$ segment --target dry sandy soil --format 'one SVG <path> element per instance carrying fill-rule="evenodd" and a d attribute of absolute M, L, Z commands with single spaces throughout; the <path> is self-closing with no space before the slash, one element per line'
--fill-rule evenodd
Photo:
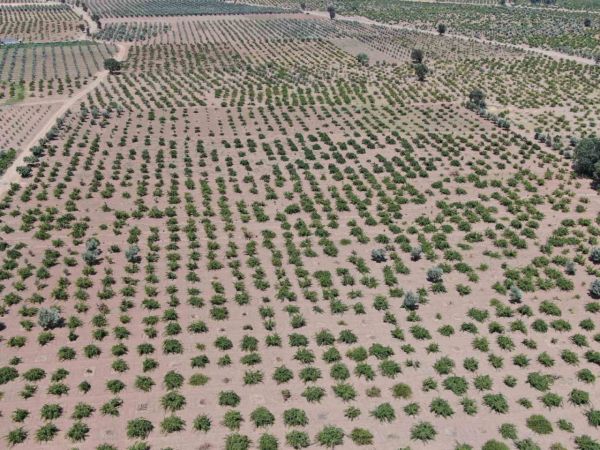
<path fill-rule="evenodd" d="M 0 434 L 21 449 L 127 449 L 141 441 L 155 449 L 268 449 L 266 433 L 288 449 L 304 435 L 310 448 L 326 447 L 321 431 L 330 426 L 345 435 L 329 447 L 381 449 L 479 449 L 492 438 L 514 448 L 528 438 L 542 449 L 581 448 L 582 436 L 597 436 L 599 303 L 588 290 L 600 272 L 592 250 L 598 246 L 600 203 L 588 180 L 574 178 L 567 152 L 538 143 L 526 103 L 538 111 L 583 108 L 600 94 L 588 89 L 598 71 L 573 59 L 561 67 L 550 55 L 526 54 L 519 49 L 397 29 L 293 15 L 157 19 L 171 26 L 165 34 L 130 43 L 115 42 L 124 67 L 118 76 L 101 71 L 72 96 L 29 100 L 9 108 L 18 114 L 1 128 L 0 144 L 19 146 L 19 158 L 2 177 L 0 211 Z M 492 112 L 514 119 L 508 130 L 495 117 L 476 114 L 464 105 L 474 86 L 486 90 Z M 425 83 L 417 80 L 409 57 L 414 47 L 422 48 L 431 71 Z M 30 151 L 60 118 L 64 119 L 55 136 L 43 142 L 44 154 L 32 162 Z M 556 83 L 533 83 L 528 71 L 559 73 Z M 55 308 L 63 321 L 44 328 L 39 311 Z M 132 433 L 133 421 L 143 418 L 153 424 L 147 433 Z M 370 65 L 358 64 L 357 53 L 369 55 Z M 245 438 L 253 444 L 234 446 L 231 440 Z M 31 167 L 30 177 L 18 175 L 24 165 Z"/>

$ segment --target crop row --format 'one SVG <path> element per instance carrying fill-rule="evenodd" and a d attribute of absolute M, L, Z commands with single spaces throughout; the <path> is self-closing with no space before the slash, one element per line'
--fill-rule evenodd
<path fill-rule="evenodd" d="M 83 23 L 67 5 L 22 5 L 20 6 L 0 6 L 0 33 L 4 36 L 25 41 L 33 41 L 40 42 L 73 39 L 80 34 Z"/>
<path fill-rule="evenodd" d="M 171 16 L 198 15 L 233 14 L 274 13 L 282 12 L 281 8 L 255 6 L 242 3 L 234 3 L 224 2 L 217 0 L 174 0 L 167 2 L 159 0 L 90 0 L 85 3 L 92 14 L 96 14 L 102 17 Z"/>
<path fill-rule="evenodd" d="M 28 82 L 34 80 L 65 79 L 74 79 L 90 77 L 103 67 L 103 60 L 115 52 L 115 47 L 104 43 L 94 43 L 86 41 L 79 42 L 50 44 L 32 44 L 14 45 L 0 48 L 0 79 L 8 81 L 21 81 Z"/>
<path fill-rule="evenodd" d="M 2 296 L 10 324 L 6 332 L 14 368 L 2 372 L 10 393 L 14 436 L 45 441 L 98 443 L 120 439 L 171 439 L 176 433 L 206 433 L 208 442 L 259 441 L 265 428 L 281 442 L 326 442 L 319 417 L 328 409 L 328 421 L 336 423 L 333 444 L 355 438 L 387 445 L 384 431 L 391 422 L 414 440 L 435 440 L 448 417 L 502 417 L 507 425 L 498 431 L 504 439 L 519 439 L 510 413 L 550 407 L 555 413 L 527 414 L 527 425 L 543 442 L 573 430 L 578 438 L 595 426 L 597 413 L 588 406 L 596 388 L 592 371 L 599 358 L 589 347 L 597 339 L 591 315 L 598 312 L 597 301 L 549 300 L 556 288 L 567 294 L 594 266 L 578 253 L 582 235 L 592 239 L 597 227 L 565 197 L 556 213 L 561 219 L 546 256 L 520 268 L 548 220 L 553 192 L 535 163 L 545 159 L 554 176 L 561 177 L 562 160 L 509 132 L 498 132 L 461 108 L 447 107 L 390 111 L 376 110 L 352 114 L 334 107 L 253 109 L 249 121 L 223 109 L 215 118 L 213 109 L 179 110 L 200 139 L 177 138 L 185 126 L 174 116 L 113 111 L 107 113 L 107 128 L 89 105 L 65 123 L 42 151 L 42 161 L 24 190 L 13 189 L 5 204 L 6 262 L 3 275 L 8 282 Z M 498 282 L 490 302 L 469 303 L 481 276 L 505 262 L 506 281 Z M 470 132 L 417 131 L 414 124 L 448 123 L 452 116 Z M 18 233 L 26 233 L 35 242 L 52 242 L 52 247 L 31 245 L 35 263 L 27 264 Z M 48 374 L 33 357 L 40 347 L 58 369 Z M 577 370 L 576 386 L 557 384 L 555 372 Z M 54 304 L 65 323 L 42 320 L 40 314 Z M 262 135 L 282 114 L 280 140 Z M 313 128 L 319 115 L 330 116 L 331 129 Z M 387 332 L 370 341 L 371 328 L 360 323 L 377 324 Z M 473 349 L 462 353 L 454 349 L 453 339 L 463 339 Z M 434 311 L 453 296 L 453 314 Z M 428 189 L 450 197 L 449 202 L 435 202 Z M 471 265 L 472 254 L 486 254 L 485 264 Z M 136 410 L 132 402 L 145 392 L 144 408 Z M 518 156 L 521 170 L 505 163 Z M 97 223 L 86 220 L 90 210 L 96 210 Z M 539 194 L 514 198 L 521 189 Z M 116 263 L 124 266 L 122 276 L 112 269 Z M 501 368 L 510 368 L 510 375 L 496 376 Z M 31 399 L 42 399 L 39 409 L 32 407 Z M 105 403 L 94 403 L 101 395 L 109 395 Z M 276 431 L 273 425 L 282 423 L 286 431 Z M 20 204 L 21 216 L 10 213 Z M 535 291 L 546 300 L 532 300 Z M 507 170 L 516 172 L 504 183 Z M 323 321 L 323 314 L 340 319 Z M 366 415 L 376 420 L 366 426 Z"/>
<path fill-rule="evenodd" d="M 576 11 L 566 11 L 549 8 L 521 8 L 501 6 L 482 5 L 469 2 L 463 4 L 436 2 L 402 1 L 379 0 L 375 1 L 355 0 L 343 0 L 335 3 L 337 13 L 351 16 L 360 15 L 383 23 L 401 23 L 427 30 L 434 30 L 439 23 L 444 24 L 450 32 L 497 41 L 554 49 L 567 53 L 593 58 L 600 57 L 597 40 L 600 24 L 596 14 Z M 263 2 L 259 0 L 260 4 L 290 6 L 289 2 L 284 2 L 269 0 Z M 322 5 L 308 3 L 312 9 L 323 9 Z"/>

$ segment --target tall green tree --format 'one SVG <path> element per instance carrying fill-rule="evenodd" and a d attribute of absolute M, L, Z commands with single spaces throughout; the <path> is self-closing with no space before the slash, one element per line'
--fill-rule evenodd
<path fill-rule="evenodd" d="M 115 74 L 121 70 L 122 66 L 121 62 L 120 62 L 113 58 L 109 58 L 104 61 L 104 66 L 105 70 L 109 70 L 110 74 Z"/>
<path fill-rule="evenodd" d="M 411 59 L 413 63 L 418 64 L 422 63 L 423 62 L 424 54 L 422 50 L 416 48 L 411 50 Z"/>
<path fill-rule="evenodd" d="M 600 181 L 600 138 L 594 136 L 585 138 L 578 142 L 574 154 L 574 169 L 577 174 L 594 179 L 596 182 Z"/>
<path fill-rule="evenodd" d="M 469 104 L 480 109 L 484 109 L 486 108 L 486 104 L 485 99 L 486 97 L 484 92 L 480 89 L 473 89 L 469 94 Z"/>
<path fill-rule="evenodd" d="M 419 64 L 415 64 L 414 66 L 415 74 L 418 80 L 422 82 L 425 81 L 427 76 L 429 72 L 429 70 L 426 65 L 421 63 Z"/>
<path fill-rule="evenodd" d="M 327 8 L 328 13 L 329 11 L 330 18 L 331 20 L 335 19 L 336 14 L 336 10 L 334 6 L 333 5 L 329 5 Z"/>

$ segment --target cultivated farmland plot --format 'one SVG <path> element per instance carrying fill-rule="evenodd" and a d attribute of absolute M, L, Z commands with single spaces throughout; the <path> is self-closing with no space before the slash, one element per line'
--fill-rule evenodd
<path fill-rule="evenodd" d="M 15 45 L 0 47 L 0 99 L 11 100 L 22 96 L 21 100 L 28 96 L 47 96 L 67 94 L 79 89 L 91 79 L 102 68 L 104 60 L 116 52 L 116 46 L 105 43 L 96 43 L 89 41 L 77 41 L 65 43 L 58 42 L 42 44 L 35 43 Z"/>
<path fill-rule="evenodd" d="M 593 159 L 599 105 L 598 67 L 536 55 L 523 50 L 458 38 L 290 13 L 252 14 L 256 7 L 238 4 L 179 2 L 95 1 L 87 6 L 103 17 L 100 33 L 85 42 L 1 48 L 5 106 L 0 109 L 0 383 L 0 427 L 3 445 L 17 449 L 305 449 L 598 449 L 599 408 L 600 204 L 588 165 L 580 165 L 583 151 Z M 70 97 L 69 110 L 32 146 L 25 145 Z M 103 70 L 105 58 L 125 56 L 121 70 Z"/>
<path fill-rule="evenodd" d="M 5 106 L 0 108 L 0 120 L 3 125 L 0 131 L 0 148 L 6 149 L 13 148 L 18 148 L 27 142 L 27 137 L 33 134 L 38 127 L 45 122 L 46 119 L 57 106 L 53 104 L 37 105 L 25 105 Z"/>
<path fill-rule="evenodd" d="M 91 0 L 85 3 L 92 14 L 97 14 L 103 18 L 118 17 L 147 16 L 171 16 L 194 15 L 233 14 L 266 13 L 274 13 L 283 12 L 279 7 L 263 7 L 234 2 L 225 2 L 217 0 L 174 0 L 166 2 L 159 0 L 127 0 L 123 1 L 111 0 Z"/>
<path fill-rule="evenodd" d="M 0 35 L 24 41 L 46 42 L 50 41 L 73 40 L 81 36 L 84 23 L 67 5 L 49 5 L 25 4 L 27 5 L 0 6 Z"/>
<path fill-rule="evenodd" d="M 455 2 L 402 1 L 378 0 L 341 0 L 336 3 L 336 12 L 348 16 L 363 16 L 383 23 L 398 24 L 417 28 L 424 31 L 434 31 L 439 24 L 446 25 L 447 33 L 455 33 L 467 36 L 514 44 L 525 44 L 530 46 L 556 50 L 566 53 L 596 59 L 600 58 L 600 5 L 596 4 L 590 11 L 569 10 L 546 8 L 522 8 L 466 2 L 458 7 Z M 286 0 L 255 0 L 250 3 L 293 8 L 297 5 Z M 311 10 L 316 9 L 323 9 L 323 3 L 315 2 L 307 2 L 306 7 Z"/>
<path fill-rule="evenodd" d="M 580 10 L 597 11 L 600 9 L 600 5 L 594 0 L 521 0 L 505 1 L 503 2 L 499 0 L 466 0 L 462 2 L 454 0 L 424 0 L 426 1 L 444 3 L 462 3 L 493 6 L 503 6 L 503 4 L 511 4 L 512 6 L 533 8 L 552 9 L 573 9 Z"/>
<path fill-rule="evenodd" d="M 8 4 L 18 6 L 22 6 L 25 4 L 41 4 L 46 3 L 46 0 L 5 0 L 1 3 Z"/>

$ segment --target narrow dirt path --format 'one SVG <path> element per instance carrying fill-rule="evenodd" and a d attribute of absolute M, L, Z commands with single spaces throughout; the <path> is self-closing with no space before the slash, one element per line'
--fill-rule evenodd
<path fill-rule="evenodd" d="M 9 189 L 12 183 L 23 184 L 23 179 L 17 172 L 17 167 L 23 165 L 25 157 L 30 156 L 31 150 L 50 130 L 55 124 L 57 120 L 65 114 L 69 110 L 76 105 L 104 81 L 105 81 L 110 74 L 106 69 L 96 74 L 96 78 L 82 89 L 69 98 L 64 99 L 62 105 L 50 116 L 46 120 L 43 126 L 18 150 L 17 158 L 2 176 L 0 180 L 0 199 L 4 196 Z M 118 53 L 113 57 L 119 61 L 123 61 L 126 59 L 130 44 L 114 43 L 118 48 Z"/>
<path fill-rule="evenodd" d="M 82 18 L 87 24 L 91 35 L 93 35 L 99 31 L 97 23 L 92 20 L 91 16 L 88 11 L 86 11 L 80 6 L 73 5 L 69 5 L 72 10 L 77 14 L 82 17 Z"/>
<path fill-rule="evenodd" d="M 23 107 L 21 106 L 41 105 L 45 105 L 61 103 L 71 98 L 67 95 L 64 94 L 59 96 L 46 98 L 30 97 L 18 102 L 11 105 L 6 103 L 1 105 L 0 106 L 16 106 Z"/>
<path fill-rule="evenodd" d="M 559 60 L 562 59 L 574 61 L 586 65 L 597 65 L 594 60 L 579 56 L 567 54 L 557 51 L 528 46 L 524 44 L 514 44 L 496 41 L 480 38 L 476 38 L 460 34 L 446 33 L 445 36 L 471 42 L 481 43 L 491 45 L 496 45 L 535 53 Z M 377 26 L 388 28 L 415 32 L 432 35 L 438 35 L 437 31 L 433 30 L 425 30 L 409 25 L 381 23 L 362 16 L 346 16 L 336 15 L 336 20 L 355 22 L 366 25 Z M 326 11 L 307 11 L 307 14 L 322 18 L 329 18 L 329 13 Z"/>

